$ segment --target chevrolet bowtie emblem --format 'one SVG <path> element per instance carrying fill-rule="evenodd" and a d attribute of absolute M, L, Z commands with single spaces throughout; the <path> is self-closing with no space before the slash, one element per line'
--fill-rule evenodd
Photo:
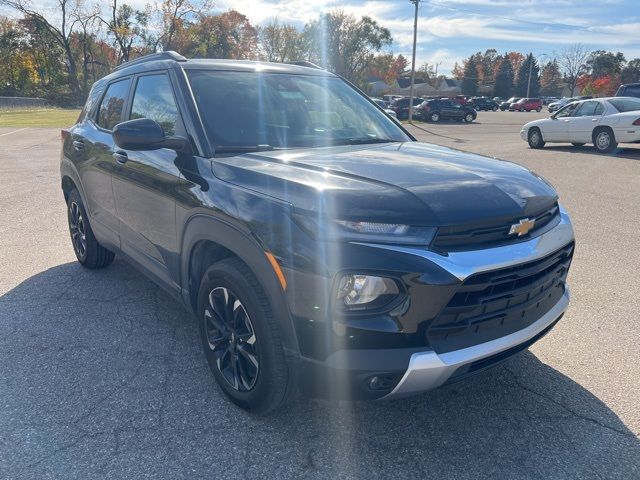
<path fill-rule="evenodd" d="M 509 235 L 517 234 L 518 236 L 522 236 L 527 234 L 533 227 L 535 223 L 535 220 L 531 220 L 528 218 L 524 218 L 517 223 L 510 226 Z"/>

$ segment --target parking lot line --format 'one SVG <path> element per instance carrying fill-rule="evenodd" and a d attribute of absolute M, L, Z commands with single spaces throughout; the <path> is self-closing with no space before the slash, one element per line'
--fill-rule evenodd
<path fill-rule="evenodd" d="M 18 129 L 13 131 L 0 134 L 0 138 L 2 136 L 4 136 L 19 132 L 27 129 L 29 127 L 23 127 L 25 128 Z"/>

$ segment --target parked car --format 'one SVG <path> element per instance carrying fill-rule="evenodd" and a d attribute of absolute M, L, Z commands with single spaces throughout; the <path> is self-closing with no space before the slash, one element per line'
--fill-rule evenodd
<path fill-rule="evenodd" d="M 509 111 L 517 111 L 522 112 L 524 111 L 529 112 L 533 110 L 540 112 L 542 109 L 542 102 L 540 98 L 522 98 L 516 102 L 512 103 L 509 107 Z"/>
<path fill-rule="evenodd" d="M 398 119 L 403 120 L 408 118 L 410 100 L 409 97 L 403 97 L 395 100 L 391 105 L 391 109 L 394 110 Z M 413 102 L 414 112 L 415 114 L 415 107 L 425 101 L 421 98 L 413 98 Z"/>
<path fill-rule="evenodd" d="M 546 106 L 550 104 L 559 100 L 557 97 L 542 97 L 542 101 L 544 106 Z"/>
<path fill-rule="evenodd" d="M 452 120 L 463 121 L 470 123 L 477 118 L 477 112 L 469 106 L 463 106 L 453 100 L 445 99 L 446 100 L 435 99 L 424 102 L 417 108 L 421 119 L 432 122 L 438 122 L 442 120 Z"/>
<path fill-rule="evenodd" d="M 372 102 L 373 101 L 385 111 L 386 113 L 395 118 L 397 118 L 396 113 L 393 109 L 389 108 L 387 102 L 381 99 L 377 98 L 372 98 Z"/>
<path fill-rule="evenodd" d="M 512 103 L 514 103 L 518 102 L 521 98 L 522 97 L 512 97 L 507 100 L 499 104 L 499 109 L 502 111 L 509 110 L 510 107 Z"/>
<path fill-rule="evenodd" d="M 384 95 L 383 98 L 384 102 L 385 100 L 389 106 L 396 100 L 402 98 L 404 98 L 400 95 Z"/>
<path fill-rule="evenodd" d="M 466 105 L 478 111 L 497 111 L 499 107 L 499 104 L 493 100 L 486 97 L 477 97 L 469 100 Z"/>
<path fill-rule="evenodd" d="M 589 99 L 594 98 L 591 96 L 578 96 L 574 97 L 565 97 L 555 102 L 550 103 L 548 106 L 548 111 L 553 112 L 558 110 L 564 106 L 570 103 L 575 101 Z"/>
<path fill-rule="evenodd" d="M 455 102 L 460 104 L 461 106 L 465 106 L 467 105 L 468 97 L 463 95 L 457 95 L 453 97 L 451 97 L 451 100 L 455 101 Z"/>
<path fill-rule="evenodd" d="M 262 413 L 281 407 L 299 387 L 310 395 L 352 399 L 396 398 L 435 388 L 496 364 L 539 340 L 562 318 L 570 299 L 566 280 L 574 249 L 574 236 L 569 216 L 558 203 L 558 194 L 548 183 L 522 166 L 448 148 L 420 143 L 350 84 L 325 70 L 295 65 L 233 60 L 189 60 L 171 51 L 131 60 L 94 84 L 76 125 L 62 132 L 61 181 L 73 249 L 79 263 L 90 270 L 106 267 L 120 254 L 195 315 L 205 357 L 222 392 L 239 407 Z M 97 277 L 79 274 L 88 283 Z"/>
<path fill-rule="evenodd" d="M 548 118 L 526 123 L 520 132 L 522 139 L 528 142 L 531 148 L 542 148 L 548 142 L 564 142 L 571 143 L 575 146 L 582 146 L 587 143 L 592 143 L 597 151 L 607 153 L 616 149 L 618 143 L 635 143 L 640 142 L 640 99 L 631 97 L 611 97 L 583 100 L 569 103 Z"/>
<path fill-rule="evenodd" d="M 615 95 L 619 97 L 625 96 L 629 97 L 640 97 L 640 83 L 635 83 L 631 84 L 624 84 L 619 87 Z"/>

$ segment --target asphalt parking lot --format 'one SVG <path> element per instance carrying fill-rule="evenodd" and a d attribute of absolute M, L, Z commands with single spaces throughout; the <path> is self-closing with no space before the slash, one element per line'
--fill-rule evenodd
<path fill-rule="evenodd" d="M 518 137 L 521 124 L 544 113 L 481 112 L 476 123 L 423 124 L 411 129 L 419 139 L 517 162 L 532 169 L 555 185 L 576 226 L 577 249 L 569 279 L 573 300 L 565 317 L 547 337 L 524 353 L 482 375 L 411 399 L 373 403 L 331 403 L 299 398 L 290 408 L 266 419 L 245 414 L 226 401 L 210 376 L 192 319 L 154 285 L 120 259 L 104 271 L 86 271 L 77 264 L 68 238 L 65 209 L 59 185 L 59 129 L 0 128 L 0 478 L 285 478 L 640 479 L 640 245 L 638 233 L 640 214 L 640 145 L 623 148 L 615 155 L 600 156 L 587 147 L 557 146 L 534 152 Z"/>

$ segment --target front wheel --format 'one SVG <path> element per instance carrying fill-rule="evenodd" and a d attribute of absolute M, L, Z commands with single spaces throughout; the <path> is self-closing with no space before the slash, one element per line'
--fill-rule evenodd
<path fill-rule="evenodd" d="M 75 189 L 70 192 L 67 202 L 68 225 L 74 252 L 79 263 L 85 267 L 91 269 L 98 269 L 106 267 L 113 262 L 115 255 L 112 251 L 108 250 L 97 241 L 92 230 L 87 214 L 78 191 Z"/>
<path fill-rule="evenodd" d="M 609 128 L 604 127 L 594 130 L 593 135 L 593 142 L 594 146 L 598 152 L 603 153 L 609 153 L 617 148 L 617 142 L 614 135 L 613 131 Z"/>
<path fill-rule="evenodd" d="M 536 127 L 529 129 L 528 136 L 528 143 L 531 149 L 540 149 L 544 147 L 545 143 L 541 134 L 540 130 Z"/>
<path fill-rule="evenodd" d="M 440 120 L 440 116 L 439 113 L 435 112 L 434 112 L 430 114 L 429 119 L 432 122 L 437 122 Z"/>
<path fill-rule="evenodd" d="M 471 113 L 467 113 L 464 118 L 465 122 L 470 123 L 475 119 Z"/>
<path fill-rule="evenodd" d="M 493 110 L 494 112 L 498 110 L 498 107 L 497 106 L 493 106 L 492 108 L 492 112 Z"/>
<path fill-rule="evenodd" d="M 541 112 L 541 107 L 537 107 L 539 108 L 536 108 L 536 112 Z"/>
<path fill-rule="evenodd" d="M 264 414 L 277 409 L 288 401 L 293 392 L 293 379 L 288 367 L 275 318 L 268 298 L 251 270 L 240 259 L 221 260 L 206 271 L 201 282 L 198 298 L 198 321 L 204 351 L 210 368 L 219 386 L 227 397 L 241 408 Z"/>

